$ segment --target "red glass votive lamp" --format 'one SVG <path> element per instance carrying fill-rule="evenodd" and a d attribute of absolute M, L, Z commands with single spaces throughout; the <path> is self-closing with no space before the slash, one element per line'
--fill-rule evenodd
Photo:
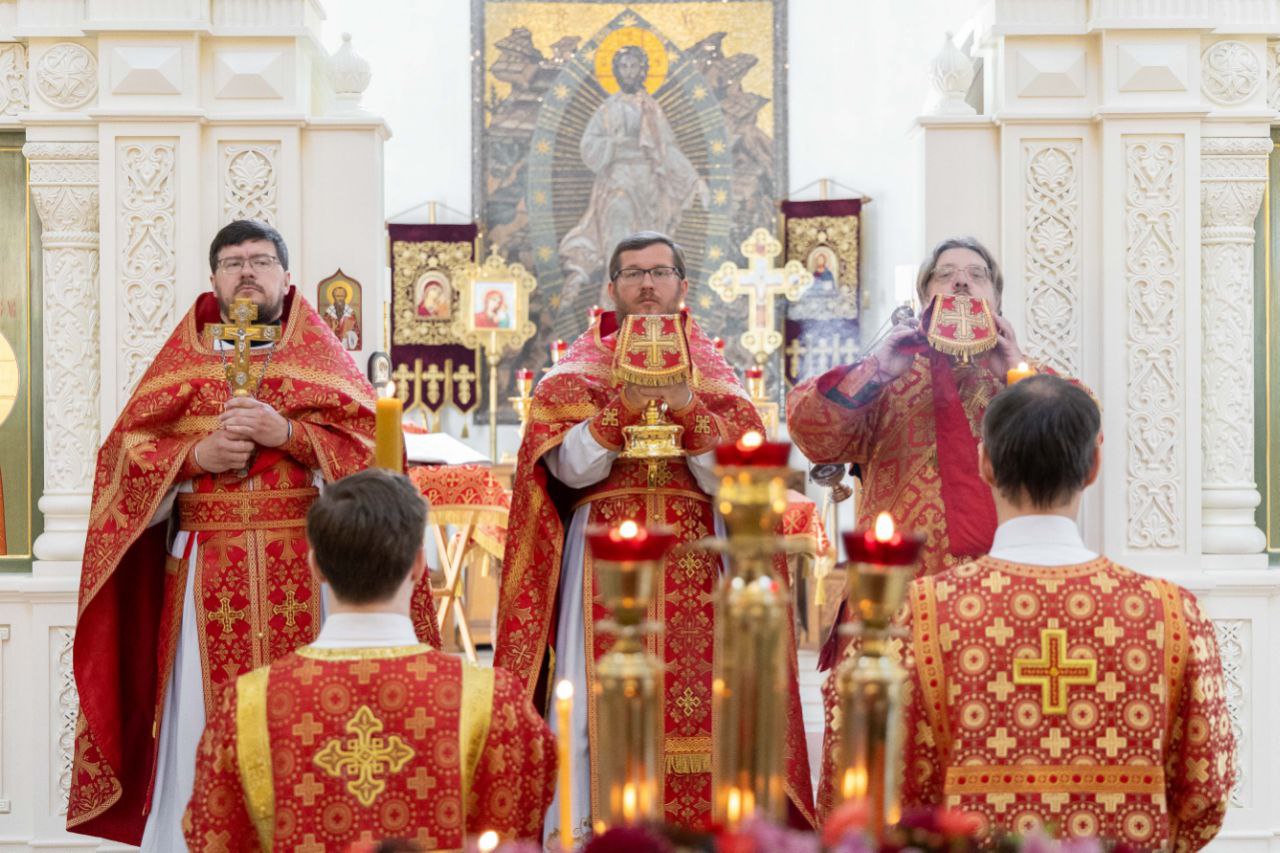
<path fill-rule="evenodd" d="M 551 361 L 553 365 L 558 363 L 561 358 L 566 354 L 569 345 L 564 340 L 556 339 L 551 345 L 550 351 L 551 355 Z"/>
<path fill-rule="evenodd" d="M 724 466 L 753 467 L 786 467 L 792 445 L 788 442 L 775 442 L 766 440 L 761 433 L 753 431 L 745 434 L 736 442 L 725 442 L 715 447 L 716 461 L 717 465 Z"/>
<path fill-rule="evenodd" d="M 534 375 L 532 369 L 522 368 L 514 373 L 521 396 L 528 396 L 532 388 Z"/>

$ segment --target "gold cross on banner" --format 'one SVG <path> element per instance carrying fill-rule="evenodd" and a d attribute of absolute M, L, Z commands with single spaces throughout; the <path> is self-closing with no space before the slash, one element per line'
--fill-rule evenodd
<path fill-rule="evenodd" d="M 677 342 L 670 338 L 664 338 L 661 318 L 654 317 L 644 320 L 645 337 L 634 340 L 633 345 L 636 349 L 647 350 L 646 356 L 645 367 L 649 369 L 660 369 L 666 366 L 662 358 L 663 353 L 679 353 Z"/>
<path fill-rule="evenodd" d="M 954 340 L 961 342 L 967 342 L 975 339 L 973 332 L 973 316 L 966 311 L 953 308 L 940 308 L 937 320 L 939 324 L 955 325 L 955 331 Z"/>
<path fill-rule="evenodd" d="M 398 772 L 416 753 L 399 735 L 376 736 L 385 727 L 367 705 L 362 705 L 344 728 L 356 737 L 343 742 L 339 737 L 329 740 L 322 749 L 314 755 L 313 762 L 332 777 L 348 779 L 347 788 L 364 807 L 370 807 L 386 787 L 385 776 Z"/>
<path fill-rule="evenodd" d="M 277 325 L 252 324 L 258 313 L 258 307 L 249 298 L 237 298 L 229 311 L 231 322 L 224 324 L 209 324 L 208 329 L 212 339 L 234 343 L 234 355 L 224 369 L 234 397 L 252 397 L 262 377 L 253 380 L 251 365 L 251 343 L 257 341 L 278 341 L 280 329 Z"/>
<path fill-rule="evenodd" d="M 1065 714 L 1067 710 L 1067 689 L 1072 685 L 1091 685 L 1097 683 L 1097 660 L 1092 658 L 1066 658 L 1067 635 L 1065 629 L 1041 629 L 1041 657 L 1036 659 L 1018 658 L 1013 663 L 1013 683 L 1023 685 L 1039 685 L 1042 691 L 1042 711 L 1046 714 Z"/>
<path fill-rule="evenodd" d="M 724 303 L 735 302 L 739 296 L 747 295 L 748 329 L 740 338 L 743 347 L 753 354 L 757 363 L 763 364 L 782 343 L 782 335 L 775 327 L 775 301 L 780 295 L 793 302 L 812 284 L 813 277 L 798 260 L 792 260 L 782 267 L 774 267 L 774 261 L 782 252 L 782 244 L 764 228 L 759 228 L 739 247 L 749 263 L 747 268 L 739 268 L 727 261 L 709 280 L 710 287 L 717 292 Z"/>

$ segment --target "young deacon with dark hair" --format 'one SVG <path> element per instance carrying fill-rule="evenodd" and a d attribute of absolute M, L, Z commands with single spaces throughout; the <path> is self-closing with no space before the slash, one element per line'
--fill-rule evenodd
<path fill-rule="evenodd" d="M 985 412 L 979 456 L 981 477 L 991 487 L 999 523 L 989 556 L 914 582 L 908 594 L 911 636 L 906 655 L 909 679 L 902 806 L 943 806 L 979 814 L 989 830 L 1020 832 L 1042 824 L 1072 836 L 1094 835 L 1141 849 L 1196 850 L 1211 841 L 1222 823 L 1232 778 L 1234 751 L 1213 627 L 1192 594 L 1169 581 L 1140 575 L 1086 549 L 1075 525 L 1082 491 L 1098 478 L 1102 444 L 1098 407 L 1084 390 L 1060 378 L 1041 375 L 1022 380 L 998 394 Z"/>
<path fill-rule="evenodd" d="M 266 667 L 241 676 L 225 693 L 199 744 L 194 790 L 183 827 L 191 851 L 345 849 L 354 841 L 399 837 L 431 849 L 461 849 L 465 838 L 490 829 L 507 838 L 534 836 L 554 790 L 556 760 L 553 737 L 514 679 L 505 670 L 481 668 L 417 642 L 409 614 L 413 587 L 425 572 L 424 539 L 427 504 L 405 476 L 371 468 L 333 484 L 314 502 L 306 518 L 310 568 L 316 583 L 327 582 L 328 615 L 316 641 Z"/>

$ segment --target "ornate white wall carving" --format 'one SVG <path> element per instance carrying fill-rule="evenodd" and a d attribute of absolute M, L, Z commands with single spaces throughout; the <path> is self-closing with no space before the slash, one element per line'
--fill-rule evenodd
<path fill-rule="evenodd" d="M 46 513 L 46 532 L 37 543 L 37 555 L 42 559 L 80 559 L 99 436 L 99 323 L 98 144 L 93 142 L 27 142 L 23 151 L 29 162 L 31 194 L 42 222 L 44 340 L 58 343 L 44 348 L 44 496 L 40 506 Z M 77 519 L 69 506 L 63 508 L 72 516 L 66 529 L 80 529 L 79 543 L 68 540 L 56 555 L 47 548 L 61 527 L 51 519 L 47 498 L 72 497 L 83 503 L 83 518 Z M 45 541 L 47 557 L 41 554 L 41 541 Z"/>
<path fill-rule="evenodd" d="M 143 140 L 117 139 L 119 265 L 121 276 L 118 306 L 123 323 L 118 354 L 120 400 L 127 398 L 171 332 L 174 323 L 176 262 L 175 251 L 177 191 L 176 163 L 178 154 L 176 140 Z"/>
<path fill-rule="evenodd" d="M 20 43 L 0 43 L 0 116 L 11 116 L 28 110 L 27 63 L 25 47 Z"/>
<path fill-rule="evenodd" d="M 1254 481 L 1253 352 L 1253 225 L 1266 186 L 1268 155 L 1273 145 L 1269 138 L 1206 138 L 1201 139 L 1201 241 L 1202 399 L 1203 545 L 1205 553 L 1261 553 L 1265 548 L 1265 535 L 1255 526 L 1254 511 L 1260 500 Z"/>
<path fill-rule="evenodd" d="M 1030 354 L 1065 375 L 1080 376 L 1082 360 L 1081 343 L 1081 254 L 1081 141 L 1025 139 L 1021 145 L 1025 190 L 1025 257 L 1024 280 L 1026 291 L 1026 329 Z"/>
<path fill-rule="evenodd" d="M 279 218 L 278 201 L 278 162 L 280 151 L 280 143 L 236 142 L 224 142 L 219 144 L 219 160 L 222 179 L 222 224 L 239 219 L 254 219 L 270 224 L 277 224 Z"/>
<path fill-rule="evenodd" d="M 96 57 L 85 46 L 72 42 L 59 42 L 41 53 L 34 72 L 37 88 L 47 103 L 58 108 L 73 109 L 87 105 L 96 96 L 98 87 L 98 72 Z"/>
<path fill-rule="evenodd" d="M 1233 40 L 1223 40 L 1212 43 L 1201 55 L 1201 82 L 1203 94 L 1212 101 L 1225 105 L 1236 105 L 1248 100 L 1256 90 L 1262 79 L 1262 65 L 1254 51 L 1244 42 Z"/>
<path fill-rule="evenodd" d="M 52 682 L 55 692 L 53 713 L 50 719 L 51 739 L 55 752 L 52 767 L 56 769 L 52 802 L 57 804 L 59 814 L 65 815 L 69 798 L 75 750 L 75 732 L 79 710 L 78 692 L 72 667 L 74 639 L 74 627 L 57 627 L 52 629 L 50 646 L 54 668 Z"/>
<path fill-rule="evenodd" d="M 1184 482 L 1181 448 L 1184 437 L 1184 370 L 1181 358 L 1185 336 L 1182 318 L 1182 293 L 1185 270 L 1184 231 L 1185 199 L 1184 180 L 1185 140 L 1180 136 L 1123 136 L 1125 183 L 1124 214 L 1125 239 L 1124 272 L 1126 311 L 1126 479 L 1127 511 L 1125 545 L 1132 551 L 1174 551 L 1185 547 Z"/>
<path fill-rule="evenodd" d="M 1237 746 L 1236 781 L 1231 793 L 1231 806 L 1236 807 L 1247 807 L 1250 799 L 1247 795 L 1250 780 L 1248 772 L 1251 768 L 1247 759 L 1250 754 L 1249 731 L 1245 724 L 1247 719 L 1248 697 L 1247 691 L 1249 650 L 1251 635 L 1251 620 L 1232 619 L 1228 620 L 1213 620 L 1223 671 L 1225 695 L 1232 732 Z"/>
<path fill-rule="evenodd" d="M 1267 42 L 1267 54 L 1268 105 L 1271 109 L 1280 111 L 1280 41 L 1272 40 Z"/>

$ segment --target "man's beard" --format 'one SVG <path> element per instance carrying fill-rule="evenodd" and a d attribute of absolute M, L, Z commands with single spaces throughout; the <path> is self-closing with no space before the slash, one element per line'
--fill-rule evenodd
<path fill-rule="evenodd" d="M 279 298 L 273 303 L 264 303 L 260 304 L 255 301 L 258 306 L 258 314 L 253 322 L 261 324 L 274 324 L 280 320 L 283 308 L 284 294 L 283 289 Z M 243 298 L 234 291 L 229 301 L 218 298 L 220 311 L 224 320 L 230 320 L 232 306 L 236 298 Z M 258 293 L 265 295 L 265 289 L 258 288 Z"/>

